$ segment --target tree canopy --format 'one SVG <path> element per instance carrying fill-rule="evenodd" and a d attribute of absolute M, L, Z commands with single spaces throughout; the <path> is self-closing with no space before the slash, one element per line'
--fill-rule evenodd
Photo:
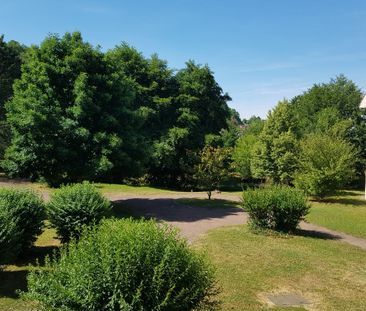
<path fill-rule="evenodd" d="M 26 50 L 20 78 L 14 84 L 14 96 L 6 103 L 7 121 L 11 129 L 11 141 L 1 165 L 9 175 L 45 179 L 50 185 L 83 180 L 121 180 L 125 178 L 146 174 L 151 182 L 180 187 L 193 181 L 193 168 L 197 161 L 196 154 L 204 147 L 207 135 L 218 135 L 229 128 L 230 118 L 241 119 L 226 104 L 231 98 L 222 91 L 209 67 L 199 65 L 189 60 L 183 69 L 176 71 L 169 68 L 167 63 L 155 54 L 147 59 L 136 49 L 124 43 L 104 53 L 83 40 L 80 33 L 76 32 L 62 36 L 50 35 L 38 46 L 34 45 Z"/>

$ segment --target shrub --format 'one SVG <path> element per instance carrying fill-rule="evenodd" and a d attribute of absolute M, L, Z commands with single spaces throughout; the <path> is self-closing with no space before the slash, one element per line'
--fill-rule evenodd
<path fill-rule="evenodd" d="M 2 246 L 5 250 L 7 245 L 12 245 L 11 255 L 10 257 L 15 258 L 21 253 L 26 252 L 33 244 L 36 240 L 38 235 L 42 233 L 45 216 L 45 210 L 42 198 L 30 190 L 6 189 L 0 189 L 0 237 Z"/>
<path fill-rule="evenodd" d="M 287 232 L 294 230 L 298 224 L 308 212 L 309 208 L 305 194 L 300 190 L 287 187 L 275 186 L 271 187 L 252 190 L 248 190 L 243 193 L 243 208 L 249 213 L 251 223 L 255 228 L 270 229 Z"/>
<path fill-rule="evenodd" d="M 97 311 L 101 310 L 118 311 L 123 310 L 127 311 L 142 310 L 150 311 L 159 310 L 176 311 L 192 310 L 201 306 L 207 306 L 210 298 L 215 292 L 215 284 L 213 270 L 204 257 L 188 248 L 187 243 L 177 236 L 177 232 L 164 225 L 158 224 L 154 221 L 114 220 L 103 220 L 100 225 L 85 231 L 78 242 L 72 241 L 61 249 L 60 255 L 47 260 L 45 268 L 36 269 L 28 277 L 28 292 L 25 297 L 37 300 L 48 310 L 82 310 Z"/>
<path fill-rule="evenodd" d="M 333 193 L 337 190 L 342 188 L 354 178 L 355 174 L 355 161 L 357 157 L 354 147 L 349 143 L 342 139 L 337 137 L 321 134 L 312 134 L 302 140 L 300 146 L 299 169 L 295 176 L 295 186 L 304 190 L 309 194 L 320 198 Z"/>
<path fill-rule="evenodd" d="M 22 232 L 18 230 L 16 222 L 11 216 L 10 211 L 6 210 L 0 209 L 0 265 L 9 263 L 16 258 L 20 251 L 20 236 Z"/>
<path fill-rule="evenodd" d="M 98 223 L 109 211 L 111 207 L 110 202 L 100 194 L 94 186 L 87 182 L 77 184 L 64 186 L 54 192 L 47 206 L 48 216 L 51 223 L 56 229 L 58 235 L 62 242 L 68 242 L 73 237 L 78 237 L 81 229 L 84 225 L 90 225 Z"/>

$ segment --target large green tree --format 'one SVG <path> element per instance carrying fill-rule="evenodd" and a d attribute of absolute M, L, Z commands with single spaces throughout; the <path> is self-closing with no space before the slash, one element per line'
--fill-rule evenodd
<path fill-rule="evenodd" d="M 171 125 L 160 138 L 154 142 L 154 163 L 150 171 L 155 176 L 162 182 L 170 185 L 178 183 L 180 186 L 191 187 L 193 182 L 192 177 L 193 172 L 192 168 L 197 164 L 197 157 L 193 155 L 204 147 L 207 135 L 219 135 L 221 130 L 228 127 L 227 121 L 230 116 L 230 112 L 227 103 L 230 97 L 224 93 L 216 81 L 212 72 L 208 66 L 200 66 L 190 61 L 186 63 L 186 67 L 178 72 L 175 77 L 176 89 L 172 104 L 171 117 Z"/>
<path fill-rule="evenodd" d="M 272 182 L 289 184 L 292 182 L 294 173 L 296 169 L 296 163 L 298 148 L 297 137 L 298 139 L 298 129 L 295 115 L 289 102 L 285 100 L 277 105 L 269 114 L 268 118 L 265 123 L 257 143 L 253 148 L 253 158 L 251 162 L 251 168 L 253 176 L 257 178 L 269 178 Z"/>
<path fill-rule="evenodd" d="M 51 184 L 88 179 L 95 179 L 128 176 L 137 173 L 144 159 L 144 140 L 138 134 L 137 130 L 142 124 L 140 112 L 133 107 L 135 94 L 130 82 L 114 63 L 108 60 L 100 50 L 83 41 L 80 33 L 67 33 L 61 38 L 52 34 L 46 38 L 39 47 L 33 45 L 27 52 L 21 78 L 15 83 L 13 99 L 6 105 L 8 121 L 11 127 L 13 137 L 3 162 L 3 167 L 10 176 L 20 176 L 44 179 Z"/>
<path fill-rule="evenodd" d="M 332 136 L 325 134 L 309 134 L 301 141 L 299 153 L 299 165 L 298 170 L 295 176 L 295 185 L 300 188 L 304 189 L 308 193 L 315 196 L 320 197 L 333 193 L 351 182 L 355 172 L 355 162 L 357 155 L 354 146 L 343 139 L 336 136 Z"/>
<path fill-rule="evenodd" d="M 10 141 L 10 130 L 8 125 L 5 119 L 5 111 L 4 107 L 6 102 L 12 98 L 13 94 L 13 84 L 16 79 L 20 78 L 21 72 L 21 67 L 23 54 L 26 47 L 13 40 L 5 42 L 3 34 L 0 37 L 0 159 L 2 159 L 4 155 L 5 150 L 8 146 Z"/>
<path fill-rule="evenodd" d="M 13 84 L 16 79 L 20 78 L 21 72 L 22 57 L 25 47 L 17 42 L 12 40 L 6 43 L 2 34 L 0 37 L 0 118 L 2 121 L 5 117 L 4 112 L 4 106 L 5 102 L 11 98 L 13 94 Z"/>

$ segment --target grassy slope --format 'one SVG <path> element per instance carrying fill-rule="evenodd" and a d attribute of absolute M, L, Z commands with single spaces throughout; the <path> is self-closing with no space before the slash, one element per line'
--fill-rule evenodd
<path fill-rule="evenodd" d="M 330 197 L 324 200 L 325 201 L 312 202 L 312 207 L 308 216 L 306 217 L 309 222 L 323 226 L 333 230 L 344 232 L 359 237 L 366 238 L 366 201 L 364 200 L 363 193 L 359 191 L 345 191 L 342 195 Z"/>
<path fill-rule="evenodd" d="M 246 226 L 236 226 L 217 229 L 212 231 L 200 241 L 197 247 L 203 248 L 216 266 L 219 283 L 223 289 L 221 297 L 223 303 L 221 310 L 232 310 L 244 311 L 267 310 L 266 306 L 259 301 L 262 293 L 290 290 L 301 294 L 315 302 L 314 310 L 329 310 L 333 311 L 356 310 L 366 310 L 366 273 L 364 268 L 366 264 L 366 251 L 334 241 L 298 236 L 288 238 L 258 235 L 249 232 Z M 305 310 L 302 308 L 274 308 L 273 310 Z"/>

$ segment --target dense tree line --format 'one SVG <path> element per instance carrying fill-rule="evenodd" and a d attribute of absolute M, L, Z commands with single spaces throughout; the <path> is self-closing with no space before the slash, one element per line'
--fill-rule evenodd
<path fill-rule="evenodd" d="M 79 32 L 62 36 L 50 35 L 39 46 L 35 45 L 27 48 L 13 42 L 5 43 L 2 37 L 0 43 L 1 62 L 1 107 L 5 107 L 6 123 L 11 129 L 10 138 L 1 166 L 9 176 L 17 176 L 44 180 L 53 185 L 87 179 L 92 180 L 121 181 L 126 178 L 146 175 L 150 182 L 173 186 L 191 187 L 194 183 L 192 168 L 198 163 L 197 153 L 207 144 L 217 146 L 234 145 L 238 134 L 237 125 L 241 122 L 237 113 L 228 107 L 229 96 L 222 91 L 209 67 L 199 65 L 190 60 L 182 70 L 174 71 L 156 55 L 147 58 L 134 48 L 125 43 L 105 52 L 83 40 Z"/>
<path fill-rule="evenodd" d="M 276 184 L 296 185 L 314 195 L 323 196 L 352 182 L 359 185 L 363 183 L 362 178 L 365 165 L 364 160 L 366 156 L 366 124 L 365 113 L 359 107 L 363 94 L 355 84 L 344 76 L 340 75 L 328 83 L 316 84 L 304 93 L 289 100 L 282 101 L 268 114 L 268 118 L 264 121 L 253 119 L 237 142 L 234 154 L 234 160 L 237 170 L 244 179 L 253 178 L 265 179 Z"/>
<path fill-rule="evenodd" d="M 241 121 L 239 114 L 227 105 L 230 98 L 217 83 L 210 68 L 188 61 L 183 69 L 174 70 L 155 54 L 147 58 L 134 48 L 125 43 L 105 52 L 83 40 L 79 32 L 62 36 L 50 35 L 38 46 L 26 47 L 14 41 L 6 42 L 0 37 L 0 144 L 1 166 L 9 176 L 42 179 L 53 185 L 84 180 L 98 180 L 120 182 L 128 178 L 142 178 L 147 182 L 172 187 L 197 188 L 204 167 L 210 167 L 210 173 L 212 164 L 217 162 L 216 154 L 226 154 L 224 163 L 217 163 L 227 175 L 240 177 L 242 181 L 269 181 L 276 184 L 298 185 L 314 194 L 325 195 L 332 189 L 341 187 L 351 180 L 359 184 L 365 166 L 366 150 L 366 118 L 359 106 L 363 93 L 353 82 L 341 75 L 327 83 L 317 84 L 302 94 L 290 100 L 283 100 L 269 113 L 266 121 L 256 117 Z"/>

